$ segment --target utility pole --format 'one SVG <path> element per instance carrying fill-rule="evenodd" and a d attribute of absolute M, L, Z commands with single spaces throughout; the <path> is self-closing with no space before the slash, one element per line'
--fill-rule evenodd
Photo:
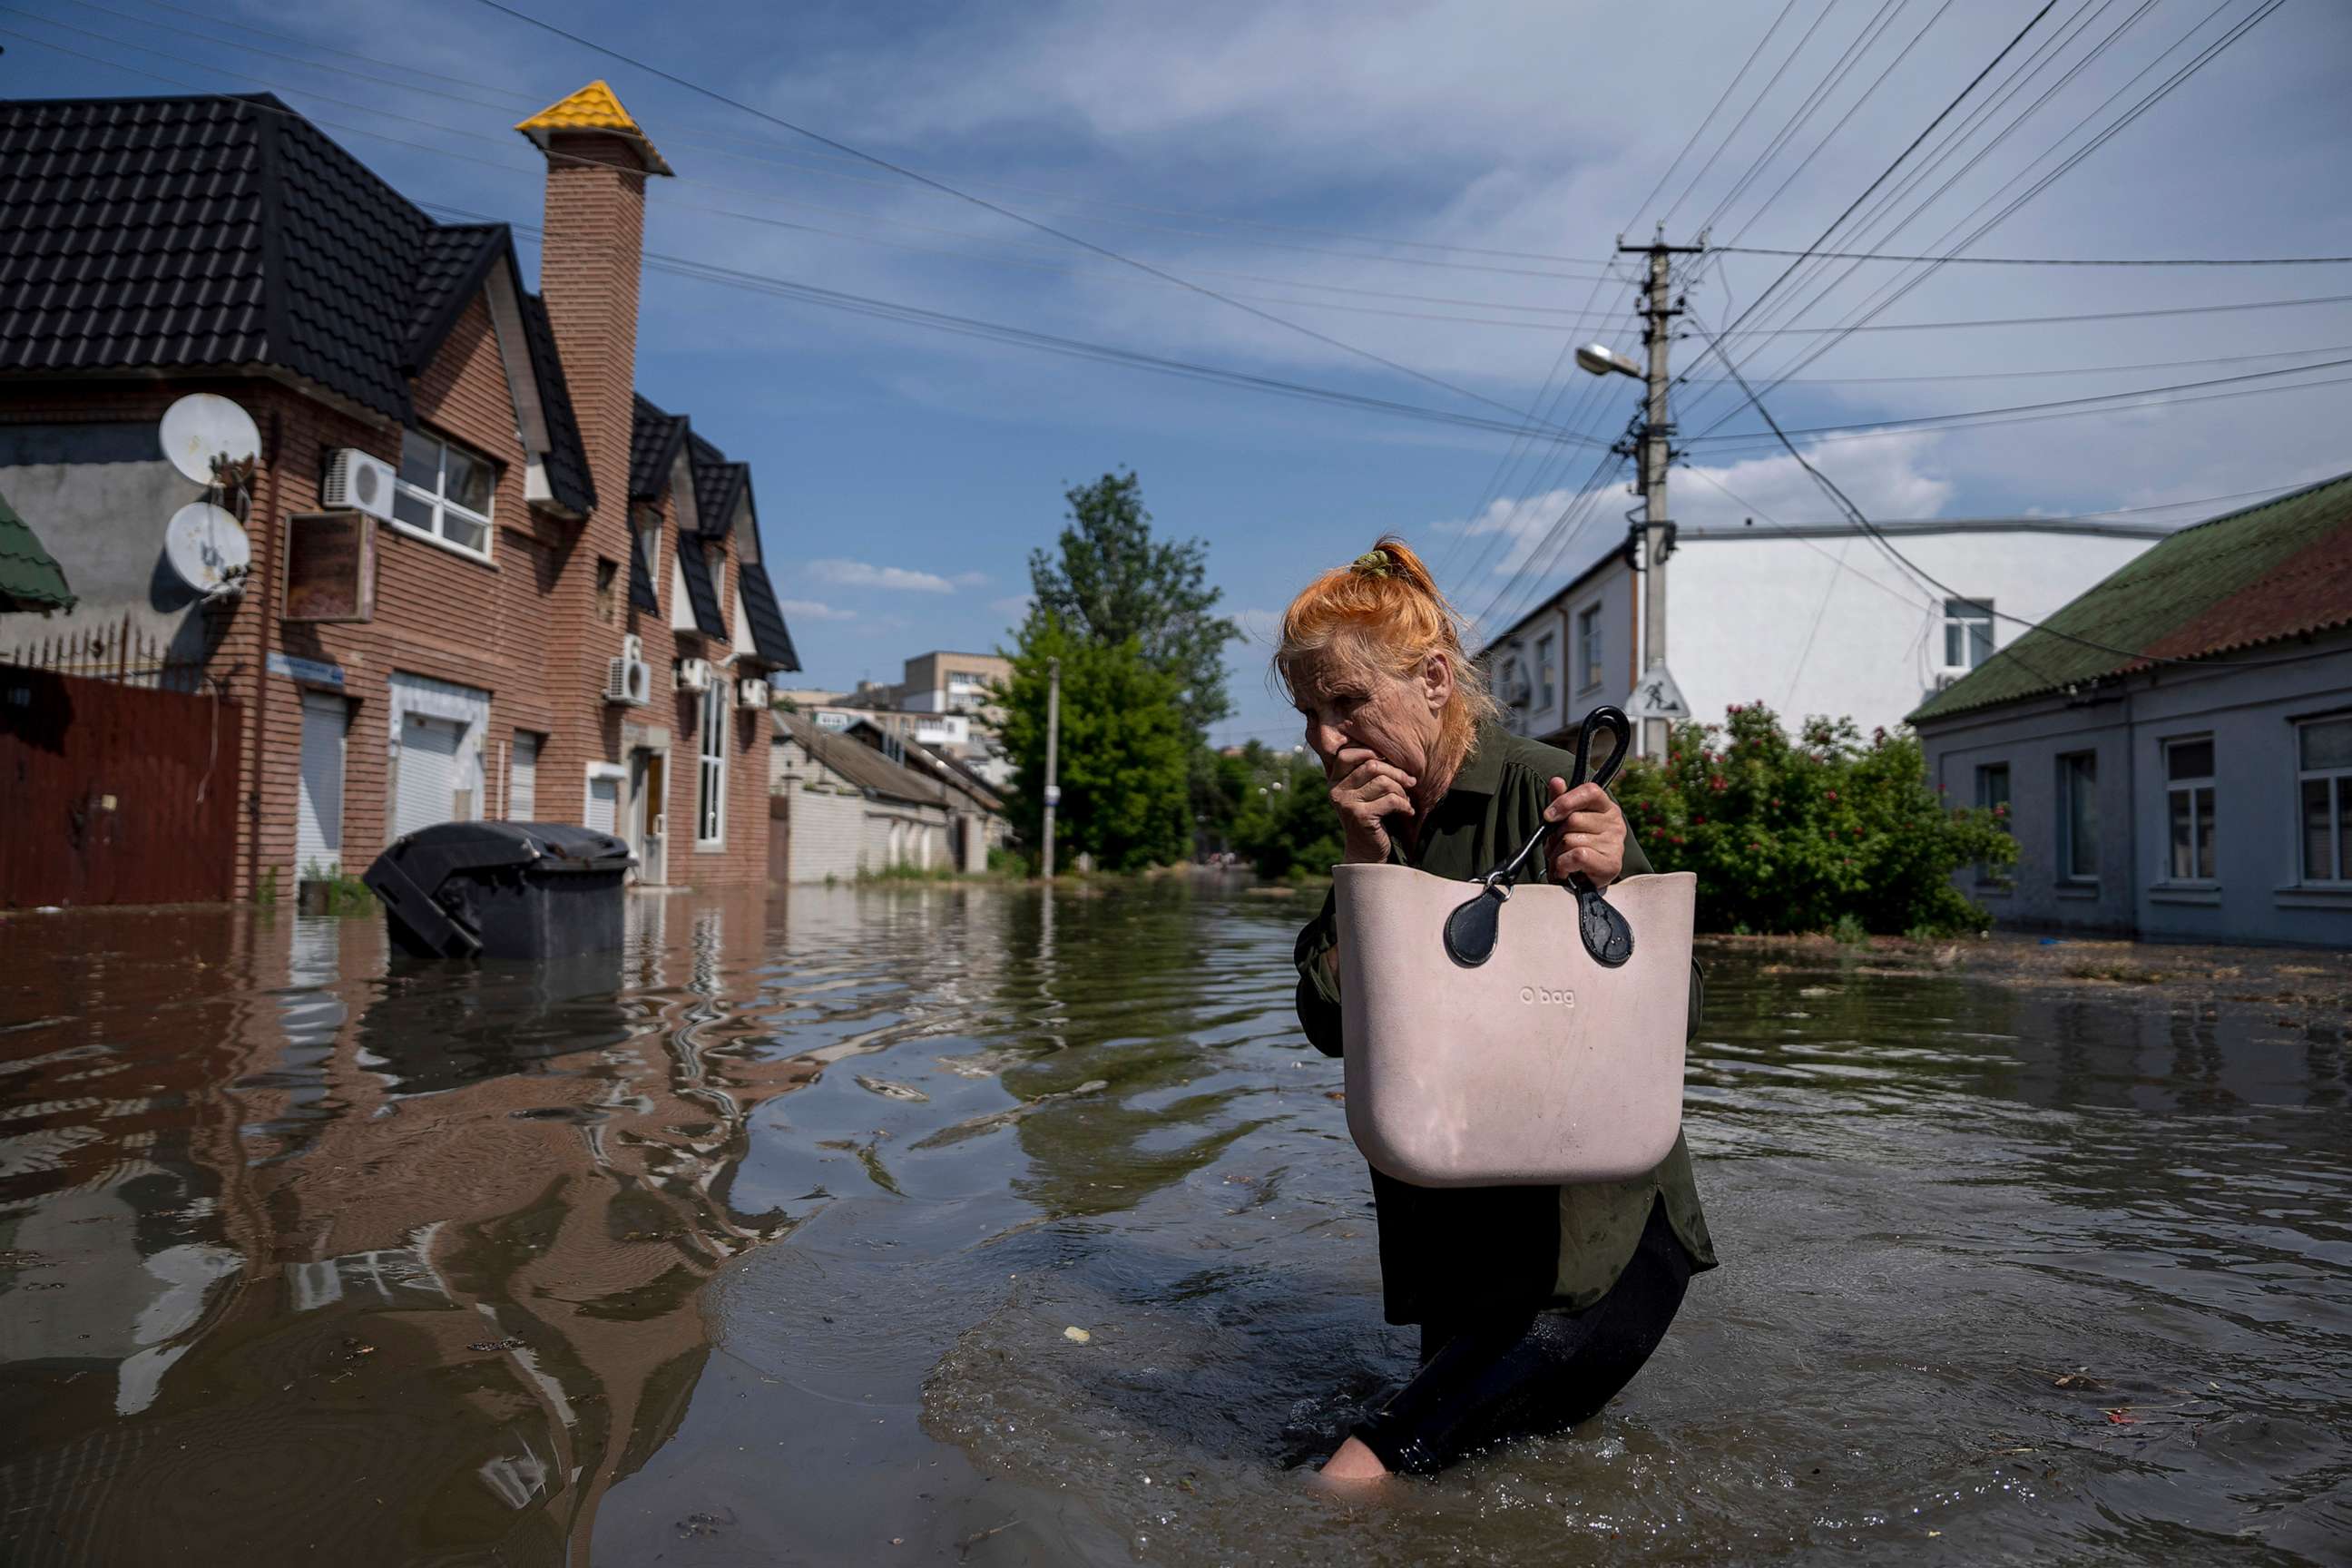
<path fill-rule="evenodd" d="M 1704 254 L 1705 245 L 1680 247 L 1666 245 L 1661 235 L 1647 246 L 1617 245 L 1620 253 L 1646 253 L 1649 268 L 1644 304 L 1647 395 L 1644 419 L 1638 436 L 1641 492 L 1644 500 L 1643 521 L 1638 526 L 1637 569 L 1644 572 L 1643 660 L 1644 674 L 1660 669 L 1666 662 L 1666 562 L 1675 548 L 1675 529 L 1667 508 L 1667 474 L 1672 454 L 1668 415 L 1669 354 L 1672 319 L 1683 313 L 1672 300 L 1669 283 L 1670 258 L 1678 254 Z M 1654 718 L 1643 721 L 1641 744 L 1644 755 L 1663 761 L 1666 751 L 1668 721 Z"/>
<path fill-rule="evenodd" d="M 1055 845 L 1056 812 L 1059 797 L 1057 782 L 1058 723 L 1060 669 L 1058 658 L 1048 659 L 1049 678 L 1047 752 L 1045 770 L 1042 875 L 1049 883 L 1055 875 Z"/>

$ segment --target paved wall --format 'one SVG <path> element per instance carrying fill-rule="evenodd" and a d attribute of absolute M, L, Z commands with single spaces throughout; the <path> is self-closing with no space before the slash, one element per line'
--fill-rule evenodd
<path fill-rule="evenodd" d="M 184 478 L 161 455 L 157 427 L 152 420 L 125 422 L 0 424 L 0 490 L 58 562 L 79 602 L 72 617 L 14 617 L 0 632 L 0 656 L 24 641 L 55 636 L 67 626 L 120 628 L 127 618 L 138 641 L 161 645 L 174 663 L 202 660 L 205 633 L 199 597 L 164 561 L 162 546 L 166 522 L 178 508 L 205 496 L 205 487 Z"/>

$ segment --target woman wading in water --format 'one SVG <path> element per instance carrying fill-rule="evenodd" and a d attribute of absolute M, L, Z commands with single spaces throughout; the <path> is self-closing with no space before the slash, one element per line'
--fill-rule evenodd
<path fill-rule="evenodd" d="M 1501 1438 L 1560 1431 L 1596 1414 L 1641 1369 L 1674 1319 L 1691 1275 L 1716 1264 L 1681 1137 L 1659 1167 L 1630 1182 L 1557 1186 L 1418 1188 L 1372 1170 L 1386 1321 L 1422 1328 L 1421 1370 L 1328 1459 L 1325 1477 L 1362 1481 L 1397 1470 L 1427 1474 Z M 1388 538 L 1349 567 L 1324 574 L 1286 612 L 1276 666 L 1329 781 L 1349 863 L 1391 861 L 1467 880 L 1515 853 L 1549 821 L 1557 824 L 1540 874 L 1554 882 L 1579 872 L 1599 886 L 1651 869 L 1615 803 L 1595 784 L 1568 790 L 1571 756 L 1508 733 L 1462 648 L 1456 618 L 1416 555 L 1398 540 Z M 1328 1056 L 1343 1051 L 1335 902 L 1330 899 L 1297 941 L 1297 1010 L 1308 1040 Z M 1693 969 L 1690 1018 L 1696 1029 L 1700 989 Z"/>

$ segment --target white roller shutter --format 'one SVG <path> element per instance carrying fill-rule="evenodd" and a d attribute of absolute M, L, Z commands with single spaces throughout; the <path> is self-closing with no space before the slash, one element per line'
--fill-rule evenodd
<path fill-rule="evenodd" d="M 429 826 L 455 818 L 458 751 L 464 730 L 456 723 L 409 713 L 404 719 L 398 770 L 398 792 L 395 812 L 395 837 L 403 837 Z"/>
<path fill-rule="evenodd" d="M 302 722 L 297 832 L 296 870 L 298 878 L 308 876 L 314 866 L 330 876 L 341 868 L 341 821 L 343 795 L 345 735 L 349 711 L 344 699 L 308 691 L 302 697 Z"/>
<path fill-rule="evenodd" d="M 620 780 L 611 776 L 598 776 L 588 780 L 587 819 L 585 826 L 592 829 L 610 834 L 616 831 Z"/>
<path fill-rule="evenodd" d="M 509 821 L 530 822 L 537 820 L 536 805 L 536 774 L 541 738 L 532 732 L 518 731 L 514 733 L 509 781 Z"/>

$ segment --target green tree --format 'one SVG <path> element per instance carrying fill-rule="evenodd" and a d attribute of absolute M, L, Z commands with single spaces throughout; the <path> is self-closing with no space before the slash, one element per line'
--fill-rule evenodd
<path fill-rule="evenodd" d="M 1079 637 L 1108 646 L 1136 639 L 1145 663 L 1172 678 L 1186 729 L 1194 742 L 1232 710 L 1224 684 L 1223 647 L 1240 635 L 1233 621 L 1213 614 L 1222 592 L 1205 583 L 1206 542 L 1197 538 L 1179 542 L 1155 539 L 1136 473 L 1124 469 L 1066 491 L 1069 521 L 1059 536 L 1056 552 L 1034 550 L 1029 559 L 1034 603 Z"/>
<path fill-rule="evenodd" d="M 1988 924 L 1986 914 L 1952 886 L 1951 874 L 1971 862 L 2001 867 L 2015 861 L 2015 845 L 1996 813 L 1952 808 L 1927 784 L 1920 746 L 1909 733 L 1877 731 L 1866 743 L 1851 720 L 1811 719 L 1793 742 L 1761 704 L 1728 709 L 1724 725 L 1675 725 L 1664 763 L 1632 761 L 1612 790 L 1656 870 L 1696 872 L 1701 929 L 1802 932 L 1828 930 L 1846 917 L 1879 932 L 1979 931 Z"/>
<path fill-rule="evenodd" d="M 1003 740 L 1017 768 L 1009 807 L 1026 841 L 1034 842 L 1042 818 L 1050 659 L 1061 661 L 1061 700 L 1059 725 L 1057 858 L 1065 862 L 1084 851 L 1103 869 L 1133 870 L 1185 859 L 1193 840 L 1186 768 L 1191 742 L 1185 728 L 1174 678 L 1148 662 L 1135 637 L 1108 644 L 1081 633 L 1041 603 L 1033 609 L 1018 633 L 1011 678 L 1002 689 Z"/>
<path fill-rule="evenodd" d="M 1260 875 L 1270 878 L 1322 876 L 1343 858 L 1339 819 L 1328 798 L 1328 783 L 1315 757 L 1283 752 L 1265 752 L 1251 786 L 1245 790 L 1232 832 L 1234 848 L 1249 858 Z"/>

